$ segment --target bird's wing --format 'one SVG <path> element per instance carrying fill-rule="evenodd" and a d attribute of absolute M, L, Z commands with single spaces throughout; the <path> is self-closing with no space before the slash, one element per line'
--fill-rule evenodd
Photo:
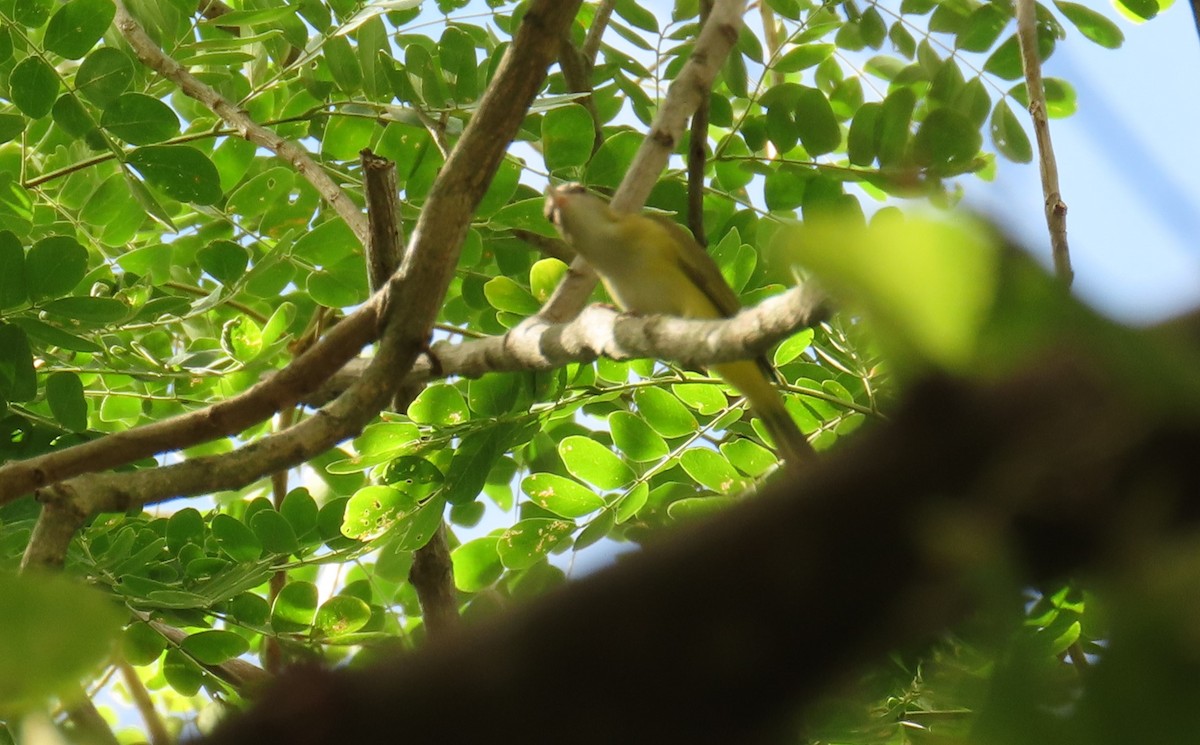
<path fill-rule="evenodd" d="M 650 217 L 664 226 L 678 241 L 692 249 L 680 252 L 680 268 L 705 294 L 724 317 L 732 317 L 742 310 L 741 302 L 722 274 L 714 260 L 695 240 L 691 233 L 674 221 L 663 216 L 654 215 Z M 754 361 L 767 378 L 777 383 L 783 382 L 780 374 L 767 359 L 765 355 L 760 355 Z"/>
<path fill-rule="evenodd" d="M 739 312 L 742 307 L 739 299 L 727 282 L 713 259 L 695 240 L 691 233 L 672 220 L 663 216 L 655 215 L 649 217 L 664 227 L 680 245 L 688 247 L 678 253 L 680 268 L 708 298 L 723 316 L 730 317 Z"/>

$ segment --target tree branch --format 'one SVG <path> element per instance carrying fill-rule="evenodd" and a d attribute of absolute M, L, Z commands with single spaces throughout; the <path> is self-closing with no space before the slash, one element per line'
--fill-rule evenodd
<path fill-rule="evenodd" d="M 581 52 L 589 68 L 594 67 L 602 41 L 603 35 L 607 27 L 615 6 L 616 0 L 601 0 L 586 36 Z"/>
<path fill-rule="evenodd" d="M 725 58 L 736 41 L 746 4 L 745 0 L 715 0 L 711 16 L 698 36 L 692 55 L 670 86 L 666 97 L 647 136 L 642 143 L 614 196 L 611 205 L 616 212 L 635 212 L 640 209 L 683 134 L 688 119 L 703 101 Z M 597 282 L 596 274 L 581 257 L 571 263 L 571 270 L 539 313 L 550 322 L 563 322 L 579 313 Z"/>
<path fill-rule="evenodd" d="M 566 586 L 511 615 L 474 626 L 470 634 L 368 670 L 307 671 L 286 677 L 253 711 L 220 727 L 207 745 L 385 741 L 400 727 L 421 742 L 551 743 L 571 731 L 572 743 L 758 743 L 798 741 L 796 712 L 892 649 L 928 640 L 981 604 L 986 588 L 979 579 L 1022 570 L 1021 581 L 1035 582 L 1144 555 L 1145 547 L 1200 518 L 1194 504 L 1200 481 L 1193 455 L 1200 446 L 1200 420 L 1163 417 L 1105 377 L 1103 361 L 1060 350 L 1005 380 L 984 386 L 939 377 L 914 387 L 891 423 L 873 428 L 814 464 L 808 472 L 649 546 L 602 572 Z M 563 686 L 564 661 L 588 673 Z M 652 717 L 627 702 L 654 701 Z M 846 535 L 854 535 L 856 551 L 844 551 Z M 721 587 L 721 603 L 711 602 L 713 586 Z"/>
<path fill-rule="evenodd" d="M 803 285 L 766 300 L 728 319 L 698 320 L 664 316 L 644 316 L 624 314 L 608 306 L 591 305 L 567 323 L 553 324 L 538 316 L 530 317 L 503 335 L 454 343 L 441 340 L 415 363 L 408 382 L 424 382 L 435 377 L 451 376 L 478 377 L 489 372 L 549 370 L 573 363 L 589 363 L 602 356 L 617 360 L 658 359 L 673 361 L 687 367 L 701 367 L 720 362 L 754 358 L 800 328 L 812 326 L 826 318 L 827 306 L 822 291 Z M 355 360 L 334 376 L 305 403 L 320 406 L 358 379 L 366 360 Z"/>
<path fill-rule="evenodd" d="M 145 723 L 149 745 L 170 745 L 173 741 L 156 709 L 152 699 L 134 667 L 124 660 L 120 660 L 116 664 L 135 707 Z"/>
<path fill-rule="evenodd" d="M 372 239 L 368 253 L 368 272 L 372 290 L 378 290 L 399 267 L 402 257 L 402 247 L 395 229 L 398 204 L 395 164 L 364 149 L 362 153 L 364 181 Z M 458 625 L 458 599 L 454 582 L 445 524 L 443 520 L 426 543 L 415 550 L 408 578 L 417 593 L 426 632 L 430 639 L 440 638 L 453 631 Z M 393 409 L 405 411 L 424 385 L 407 381 L 393 399 Z"/>
<path fill-rule="evenodd" d="M 268 473 L 299 464 L 359 432 L 388 403 L 426 345 L 450 281 L 470 219 L 543 81 L 557 50 L 558 35 L 578 10 L 578 1 L 536 0 L 530 7 L 477 110 L 432 187 L 399 270 L 389 280 L 385 289 L 375 294 L 361 309 L 334 326 L 330 333 L 301 357 L 312 355 L 332 336 L 353 320 L 356 327 L 373 320 L 372 333 L 383 327 L 380 346 L 358 380 L 317 414 L 283 432 L 271 435 L 227 454 L 192 459 L 175 465 L 117 474 L 99 473 L 64 481 L 41 491 L 44 499 L 67 500 L 84 514 L 129 508 L 175 497 L 239 488 Z M 255 388 L 275 382 L 275 376 Z"/>
<path fill-rule="evenodd" d="M 697 243 L 702 246 L 707 246 L 707 239 L 704 227 L 703 202 L 704 190 L 704 175 L 707 158 L 707 147 L 709 123 L 709 100 L 711 96 L 710 86 L 693 114 L 691 122 L 687 165 L 688 187 L 688 225 Z M 700 18 L 701 28 L 706 23 L 712 9 L 712 0 L 700 0 Z"/>
<path fill-rule="evenodd" d="M 1066 228 L 1067 205 L 1062 199 L 1047 115 L 1045 94 L 1038 49 L 1035 0 L 1016 0 L 1017 33 L 1029 102 L 1028 108 L 1032 118 L 1039 154 L 1040 174 L 1043 188 L 1045 217 L 1050 235 L 1053 262 L 1056 276 L 1068 288 L 1074 277 L 1069 252 Z"/>
<path fill-rule="evenodd" d="M 116 12 L 114 24 L 143 63 L 180 87 L 183 92 L 203 104 L 247 140 L 270 150 L 293 166 L 335 210 L 364 246 L 369 239 L 367 221 L 359 208 L 310 156 L 306 150 L 253 121 L 245 111 L 226 99 L 214 89 L 193 76 L 187 69 L 164 53 L 153 41 L 126 8 L 122 0 L 115 0 Z"/>

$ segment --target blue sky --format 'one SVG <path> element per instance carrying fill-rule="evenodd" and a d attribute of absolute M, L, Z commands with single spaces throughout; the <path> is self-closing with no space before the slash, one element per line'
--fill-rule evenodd
<path fill-rule="evenodd" d="M 1089 42 L 1072 29 L 1045 65 L 1045 75 L 1065 78 L 1077 88 L 1079 110 L 1071 118 L 1051 120 L 1051 132 L 1059 168 L 1062 194 L 1068 206 L 1067 224 L 1078 295 L 1112 317 L 1135 323 L 1153 322 L 1200 305 L 1200 149 L 1195 146 L 1200 100 L 1193 92 L 1200 69 L 1200 43 L 1187 3 L 1178 3 L 1147 24 L 1134 25 L 1116 13 L 1108 2 L 1087 2 L 1115 19 L 1127 36 L 1123 48 L 1109 51 Z M 1048 265 L 1049 241 L 1042 216 L 1042 196 L 1037 166 L 1004 163 L 994 184 L 965 180 L 969 203 L 1000 221 Z"/>

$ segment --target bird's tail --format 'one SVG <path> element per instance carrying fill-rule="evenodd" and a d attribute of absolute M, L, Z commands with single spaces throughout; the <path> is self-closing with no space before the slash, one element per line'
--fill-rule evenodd
<path fill-rule="evenodd" d="M 756 361 L 741 361 L 716 365 L 712 368 L 747 398 L 755 414 L 760 417 L 774 443 L 776 450 L 788 466 L 794 468 L 815 458 L 815 452 L 788 412 L 778 390 L 767 375 L 769 368 Z"/>

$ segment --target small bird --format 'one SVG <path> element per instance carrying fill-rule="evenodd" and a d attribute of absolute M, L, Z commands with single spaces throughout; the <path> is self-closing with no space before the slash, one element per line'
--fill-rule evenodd
<path fill-rule="evenodd" d="M 625 311 L 641 314 L 661 314 L 694 319 L 713 319 L 734 316 L 742 306 L 711 257 L 685 229 L 666 217 L 615 213 L 606 200 L 588 192 L 581 184 L 570 183 L 547 191 L 545 214 L 567 243 L 594 268 L 612 299 Z M 792 466 L 814 456 L 814 451 L 792 419 L 772 381 L 775 372 L 765 358 L 712 365 L 712 369 L 747 398 L 753 411 L 762 419 L 783 459 Z"/>

